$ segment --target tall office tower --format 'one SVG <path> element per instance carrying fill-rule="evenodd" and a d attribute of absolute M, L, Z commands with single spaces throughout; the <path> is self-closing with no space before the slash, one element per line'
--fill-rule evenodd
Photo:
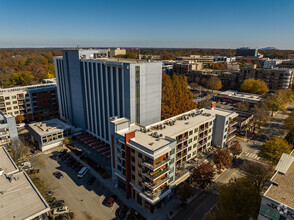
<path fill-rule="evenodd" d="M 60 115 L 62 119 L 82 129 L 105 142 L 109 144 L 110 134 L 109 117 L 116 116 L 129 118 L 132 123 L 138 123 L 145 125 L 160 121 L 161 113 L 161 94 L 162 72 L 162 62 L 149 62 L 146 60 L 138 60 L 111 58 L 106 57 L 107 50 L 85 50 L 77 49 L 75 50 L 63 50 L 63 57 L 55 57 L 55 67 L 59 99 Z"/>

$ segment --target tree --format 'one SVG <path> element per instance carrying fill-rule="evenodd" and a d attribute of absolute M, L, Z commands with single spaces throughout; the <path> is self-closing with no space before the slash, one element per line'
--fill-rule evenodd
<path fill-rule="evenodd" d="M 282 139 L 277 137 L 274 137 L 266 141 L 264 145 L 263 144 L 259 153 L 259 156 L 270 162 L 275 165 L 277 164 L 280 158 L 283 153 L 288 153 L 288 155 L 291 151 L 291 147 L 286 141 Z"/>
<path fill-rule="evenodd" d="M 273 166 L 269 165 L 266 165 L 259 163 L 251 161 L 245 161 L 242 165 L 240 169 L 245 178 L 246 178 L 252 182 L 256 189 L 260 194 L 262 193 L 266 186 L 268 186 L 269 180 L 271 179 L 274 172 Z"/>
<path fill-rule="evenodd" d="M 236 108 L 240 111 L 244 111 L 245 112 L 249 110 L 250 106 L 251 105 L 247 102 L 239 102 L 236 104 Z"/>
<path fill-rule="evenodd" d="M 67 146 L 70 144 L 70 141 L 68 137 L 65 137 L 63 141 L 63 143 L 66 147 Z"/>
<path fill-rule="evenodd" d="M 213 90 L 218 90 L 222 88 L 222 84 L 220 78 L 219 80 L 216 76 L 212 76 L 207 80 L 206 84 L 206 88 L 211 89 L 213 93 Z"/>
<path fill-rule="evenodd" d="M 192 196 L 192 187 L 189 183 L 185 182 L 184 183 L 180 185 L 177 191 L 177 193 L 179 197 L 179 198 L 182 202 L 186 202 L 186 200 Z"/>
<path fill-rule="evenodd" d="M 292 111 L 288 117 L 284 120 L 284 126 L 288 131 L 289 129 L 289 133 L 292 139 L 291 142 L 292 144 L 294 140 L 293 141 L 294 137 L 294 110 L 292 110 Z"/>
<path fill-rule="evenodd" d="M 217 219 L 235 219 L 244 220 L 253 219 L 257 219 L 258 214 L 261 200 L 261 196 L 253 184 L 249 179 L 245 178 L 240 178 L 234 180 L 227 184 L 221 186 L 220 189 L 217 206 L 218 208 Z"/>
<path fill-rule="evenodd" d="M 22 115 L 17 115 L 15 118 L 17 124 L 19 124 L 24 121 L 24 116 Z"/>
<path fill-rule="evenodd" d="M 260 103 L 254 106 L 253 124 L 254 126 L 256 125 L 260 128 L 261 126 L 266 124 L 267 123 L 269 119 L 269 115 L 267 111 L 264 103 L 262 103 L 264 102 Z M 255 126 L 254 129 L 255 131 Z"/>
<path fill-rule="evenodd" d="M 211 183 L 213 179 L 215 174 L 215 170 L 213 168 L 210 163 L 204 163 L 202 164 L 193 170 L 192 176 L 192 180 L 200 189 L 204 189 Z"/>
<path fill-rule="evenodd" d="M 280 94 L 276 93 L 271 95 L 265 99 L 264 100 L 265 103 L 267 107 L 272 113 L 271 115 L 273 116 L 273 113 L 277 111 L 280 111 L 285 112 L 286 110 L 286 104 L 288 104 L 284 102 L 284 97 Z"/>
<path fill-rule="evenodd" d="M 228 149 L 223 148 L 223 149 L 218 150 L 215 154 L 213 158 L 213 161 L 215 165 L 216 165 L 218 169 L 227 168 L 231 167 L 232 163 L 233 157 Z"/>
<path fill-rule="evenodd" d="M 234 156 L 239 155 L 242 153 L 242 149 L 241 145 L 239 141 L 235 140 L 236 141 L 233 141 L 229 149 Z"/>
<path fill-rule="evenodd" d="M 240 88 L 240 89 L 242 92 L 246 92 L 251 93 L 264 95 L 264 94 L 268 93 L 269 90 L 265 82 L 261 80 L 257 80 L 251 78 L 246 80 L 245 79 Z"/>
<path fill-rule="evenodd" d="M 175 99 L 174 91 L 172 81 L 169 75 L 163 74 L 162 79 L 162 95 L 161 114 L 161 118 L 164 119 L 169 118 L 175 115 L 176 104 Z"/>

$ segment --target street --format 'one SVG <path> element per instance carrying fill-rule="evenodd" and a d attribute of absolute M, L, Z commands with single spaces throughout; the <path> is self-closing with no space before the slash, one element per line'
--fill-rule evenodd
<path fill-rule="evenodd" d="M 40 179 L 43 179 L 54 192 L 54 196 L 58 200 L 65 200 L 66 205 L 70 206 L 70 210 L 75 213 L 75 219 L 89 219 L 91 216 L 102 220 L 115 219 L 115 213 L 118 206 L 115 202 L 114 207 L 107 207 L 105 204 L 108 198 L 111 194 L 101 183 L 96 180 L 93 186 L 88 186 L 87 183 L 88 180 L 91 175 L 89 171 L 82 179 L 78 178 L 76 172 L 65 165 L 63 161 L 62 161 L 56 157 L 56 152 L 48 154 L 41 154 L 31 159 L 34 164 L 36 168 L 40 169 Z M 61 172 L 63 174 L 63 178 L 59 179 L 53 176 L 53 172 L 57 171 Z"/>

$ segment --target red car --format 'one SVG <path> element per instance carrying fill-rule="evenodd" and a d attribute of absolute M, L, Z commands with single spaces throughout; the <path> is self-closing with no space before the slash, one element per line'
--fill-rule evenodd
<path fill-rule="evenodd" d="M 112 195 L 108 200 L 106 205 L 109 207 L 112 207 L 115 202 L 116 202 L 117 198 L 117 196 L 116 195 Z"/>

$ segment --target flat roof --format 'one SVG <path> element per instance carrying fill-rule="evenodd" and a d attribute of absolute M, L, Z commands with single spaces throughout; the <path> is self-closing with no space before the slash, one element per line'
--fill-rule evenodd
<path fill-rule="evenodd" d="M 38 84 L 26 86 L 18 87 L 14 87 L 10 88 L 0 89 L 0 95 L 5 95 L 12 92 L 24 92 L 31 89 L 50 87 L 51 85 L 51 87 L 56 86 L 56 83 L 45 83 L 43 84 Z"/>
<path fill-rule="evenodd" d="M 5 174 L 7 174 L 8 175 L 19 171 L 18 167 L 16 165 L 13 160 L 10 156 L 5 147 L 0 147 L 0 169 L 3 169 Z M 0 185 L 1 187 L 1 183 Z"/>
<path fill-rule="evenodd" d="M 217 108 L 218 107 L 213 108 L 209 108 L 210 107 L 206 108 L 203 108 L 203 112 L 206 113 L 208 113 L 214 115 L 214 116 L 217 115 L 227 116 L 234 117 L 239 116 L 237 115 L 239 114 L 234 111 L 229 110 L 225 109 Z"/>
<path fill-rule="evenodd" d="M 0 184 L 2 193 L 0 195 L 0 219 L 32 219 L 50 210 L 49 206 L 30 179 L 24 171 L 14 174 L 11 181 L 7 178 L 4 175 L 0 176 Z"/>
<path fill-rule="evenodd" d="M 129 128 L 118 131 L 117 133 L 124 136 L 125 134 L 130 132 L 135 131 L 135 138 L 131 139 L 131 141 L 135 142 L 144 147 L 152 151 L 155 151 L 166 145 L 167 145 L 174 141 L 170 138 L 174 138 L 178 135 L 182 134 L 184 131 L 195 128 L 195 127 L 207 122 L 212 121 L 215 117 L 215 116 L 205 112 L 203 110 L 195 109 L 168 119 L 146 126 L 142 126 L 137 124 L 132 124 Z M 156 137 L 152 136 L 155 132 L 162 137 Z M 120 118 L 116 120 L 121 120 Z M 115 123 L 115 121 L 112 122 Z M 162 127 L 162 129 L 159 128 Z"/>
<path fill-rule="evenodd" d="M 81 61 L 97 61 L 117 63 L 162 63 L 161 61 L 147 60 L 130 59 L 126 58 L 95 58 L 91 59 L 84 59 Z"/>
<path fill-rule="evenodd" d="M 51 133 L 62 132 L 67 129 L 71 129 L 71 126 L 56 118 L 54 119 L 53 119 L 41 122 L 31 123 L 27 125 L 39 135 L 41 136 L 51 134 Z"/>
<path fill-rule="evenodd" d="M 215 96 L 218 97 L 229 98 L 235 100 L 241 101 L 245 100 L 256 103 L 263 99 L 262 98 L 261 95 L 253 94 L 249 93 L 245 93 L 237 91 L 232 90 L 228 90 L 226 91 L 221 93 Z"/>

